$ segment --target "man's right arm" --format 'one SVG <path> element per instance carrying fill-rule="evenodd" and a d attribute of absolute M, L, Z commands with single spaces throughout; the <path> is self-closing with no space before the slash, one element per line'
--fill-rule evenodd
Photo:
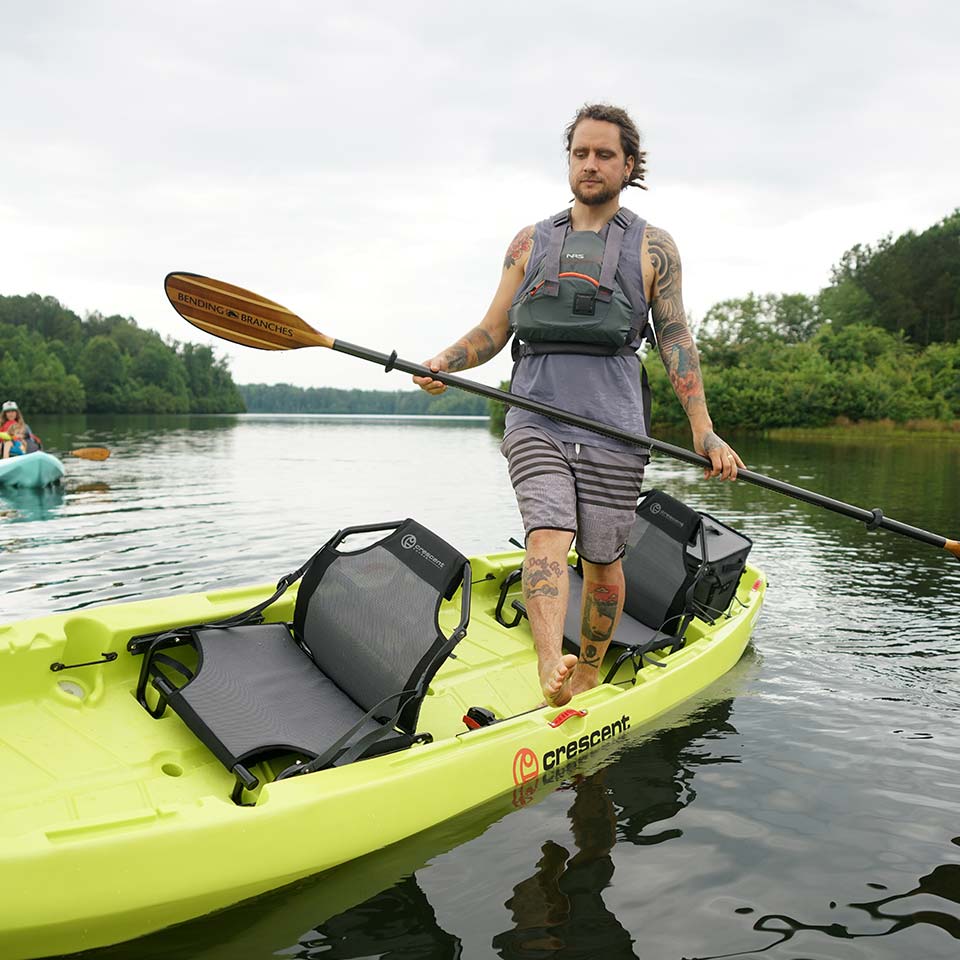
<path fill-rule="evenodd" d="M 492 358 L 503 348 L 510 338 L 508 311 L 524 277 L 534 237 L 534 226 L 528 226 L 517 233 L 506 252 L 499 284 L 490 306 L 481 322 L 457 341 L 424 364 L 435 372 L 455 372 L 477 366 Z M 414 377 L 413 382 L 431 394 L 439 394 L 447 388 L 442 382 L 426 377 Z"/>

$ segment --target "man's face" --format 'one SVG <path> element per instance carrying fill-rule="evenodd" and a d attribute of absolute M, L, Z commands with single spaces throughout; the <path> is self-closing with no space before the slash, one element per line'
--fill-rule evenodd
<path fill-rule="evenodd" d="M 577 126 L 574 132 L 569 153 L 569 179 L 571 190 L 578 201 L 588 206 L 601 205 L 617 197 L 633 168 L 634 158 L 625 158 L 621 145 L 619 127 L 614 123 L 584 118 Z"/>

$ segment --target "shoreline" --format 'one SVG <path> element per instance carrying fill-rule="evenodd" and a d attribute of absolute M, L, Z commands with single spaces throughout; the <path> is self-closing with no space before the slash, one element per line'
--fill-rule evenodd
<path fill-rule="evenodd" d="M 835 423 L 817 427 L 793 427 L 771 428 L 762 431 L 763 436 L 779 440 L 812 439 L 926 439 L 960 442 L 960 421 L 910 420 L 899 423 L 890 420 L 866 421 L 851 421 L 840 417 Z"/>
<path fill-rule="evenodd" d="M 737 437 L 757 437 L 785 441 L 824 440 L 867 441 L 930 440 L 951 443 L 960 443 L 960 421 L 913 420 L 897 423 L 891 420 L 865 421 L 852 421 L 845 418 L 839 418 L 832 423 L 820 426 L 773 427 L 756 430 L 739 427 L 720 431 L 721 435 L 733 440 Z M 689 433 L 674 425 L 653 425 L 652 436 L 664 440 L 678 438 L 676 442 L 689 442 Z"/>

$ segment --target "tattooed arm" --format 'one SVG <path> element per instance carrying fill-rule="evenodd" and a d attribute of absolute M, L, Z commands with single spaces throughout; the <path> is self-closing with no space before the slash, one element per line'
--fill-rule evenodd
<path fill-rule="evenodd" d="M 674 390 L 690 422 L 695 450 L 711 459 L 712 468 L 705 471 L 705 476 L 720 476 L 724 479 L 735 479 L 738 468 L 744 465 L 738 454 L 714 432 L 706 401 L 698 352 L 687 321 L 682 299 L 682 274 L 680 257 L 675 243 L 669 233 L 649 225 L 646 238 L 653 274 L 651 314 L 660 354 Z"/>
<path fill-rule="evenodd" d="M 488 310 L 481 322 L 452 345 L 424 363 L 435 372 L 444 371 L 455 372 L 477 366 L 487 361 L 503 348 L 510 338 L 508 311 L 515 295 L 523 279 L 534 235 L 534 226 L 528 226 L 519 231 L 510 244 L 505 256 L 499 285 Z M 414 377 L 413 382 L 431 394 L 439 394 L 447 388 L 440 381 L 425 377 Z"/>

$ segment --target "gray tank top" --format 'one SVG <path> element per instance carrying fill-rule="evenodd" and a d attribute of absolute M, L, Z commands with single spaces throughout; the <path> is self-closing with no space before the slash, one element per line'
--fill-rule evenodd
<path fill-rule="evenodd" d="M 523 356 L 515 363 L 511 385 L 511 392 L 632 433 L 647 435 L 649 411 L 645 410 L 641 382 L 642 368 L 637 355 L 594 356 L 577 354 L 547 353 Z M 645 449 L 511 406 L 506 415 L 505 435 L 521 427 L 535 426 L 562 442 L 584 443 L 601 448 L 647 454 Z M 645 222 L 638 218 L 625 233 L 617 275 L 618 282 L 639 315 L 646 316 L 648 309 L 645 297 L 640 260 L 640 251 Z M 548 219 L 537 223 L 525 277 L 532 279 L 545 254 L 553 221 Z M 523 295 L 526 285 L 522 283 L 513 303 Z M 630 346 L 637 350 L 641 339 L 639 334 Z M 599 233 L 605 240 L 607 226 Z"/>

